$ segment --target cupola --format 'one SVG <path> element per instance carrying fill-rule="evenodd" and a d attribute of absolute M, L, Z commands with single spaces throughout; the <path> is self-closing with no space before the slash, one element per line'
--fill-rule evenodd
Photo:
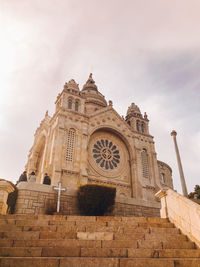
<path fill-rule="evenodd" d="M 92 74 L 93 73 L 91 73 L 81 92 L 81 95 L 85 97 L 85 101 L 86 113 L 90 114 L 102 108 L 107 106 L 107 103 L 104 96 L 99 92 L 94 80 L 93 81 Z"/>

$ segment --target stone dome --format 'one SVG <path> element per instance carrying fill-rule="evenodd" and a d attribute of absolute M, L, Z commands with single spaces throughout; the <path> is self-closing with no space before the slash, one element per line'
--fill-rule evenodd
<path fill-rule="evenodd" d="M 93 90 L 98 91 L 97 86 L 96 87 L 95 82 L 92 77 L 92 73 L 90 73 L 89 77 L 86 83 L 83 87 L 82 91 L 89 90 Z"/>
<path fill-rule="evenodd" d="M 107 105 L 107 103 L 104 96 L 99 92 L 94 80 L 93 81 L 92 74 L 91 72 L 87 81 L 83 87 L 82 91 L 82 95 L 85 96 L 86 100 L 86 104 L 93 104 L 97 106 L 106 107 Z"/>

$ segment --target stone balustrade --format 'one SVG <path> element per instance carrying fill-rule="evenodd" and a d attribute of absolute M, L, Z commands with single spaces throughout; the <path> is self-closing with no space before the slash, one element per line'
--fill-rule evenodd
<path fill-rule="evenodd" d="M 160 212 L 161 218 L 169 218 L 170 221 L 186 235 L 200 247 L 200 205 L 197 204 L 185 197 L 170 189 L 163 189 L 156 193 L 156 197 L 160 198 L 161 200 L 161 210 Z"/>
<path fill-rule="evenodd" d="M 7 204 L 8 194 L 14 191 L 15 190 L 14 186 L 11 182 L 1 179 L 0 180 L 0 214 L 6 214 L 7 212 L 8 205 Z"/>

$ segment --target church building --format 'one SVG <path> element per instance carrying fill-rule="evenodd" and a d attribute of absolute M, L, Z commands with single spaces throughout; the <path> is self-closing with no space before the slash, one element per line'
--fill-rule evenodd
<path fill-rule="evenodd" d="M 26 168 L 27 173 L 35 172 L 36 176 L 36 183 L 42 184 L 46 172 L 51 179 L 51 185 L 57 185 L 59 181 L 68 189 L 75 192 L 81 184 L 103 184 L 115 186 L 117 190 L 117 197 L 146 201 L 156 202 L 155 193 L 165 186 L 173 188 L 172 177 L 172 170 L 167 164 L 157 159 L 154 141 L 149 129 L 149 121 L 146 113 L 142 114 L 138 106 L 133 103 L 128 107 L 125 118 L 120 116 L 114 109 L 112 105 L 112 100 L 107 102 L 104 96 L 100 92 L 91 74 L 81 91 L 78 84 L 73 79 L 66 83 L 63 90 L 57 97 L 55 104 L 55 112 L 51 118 L 47 112 L 40 125 L 35 132 L 33 145 L 29 153 Z"/>

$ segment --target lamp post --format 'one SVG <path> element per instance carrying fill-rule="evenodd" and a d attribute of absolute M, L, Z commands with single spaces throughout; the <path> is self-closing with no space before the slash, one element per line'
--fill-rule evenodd
<path fill-rule="evenodd" d="M 176 138 L 177 134 L 175 130 L 174 129 L 171 133 L 172 138 L 173 136 L 174 143 L 176 154 L 178 165 L 180 177 L 181 183 L 182 188 L 183 196 L 188 197 L 188 194 L 185 180 L 182 166 L 181 161 L 181 160 L 178 147 Z"/>

